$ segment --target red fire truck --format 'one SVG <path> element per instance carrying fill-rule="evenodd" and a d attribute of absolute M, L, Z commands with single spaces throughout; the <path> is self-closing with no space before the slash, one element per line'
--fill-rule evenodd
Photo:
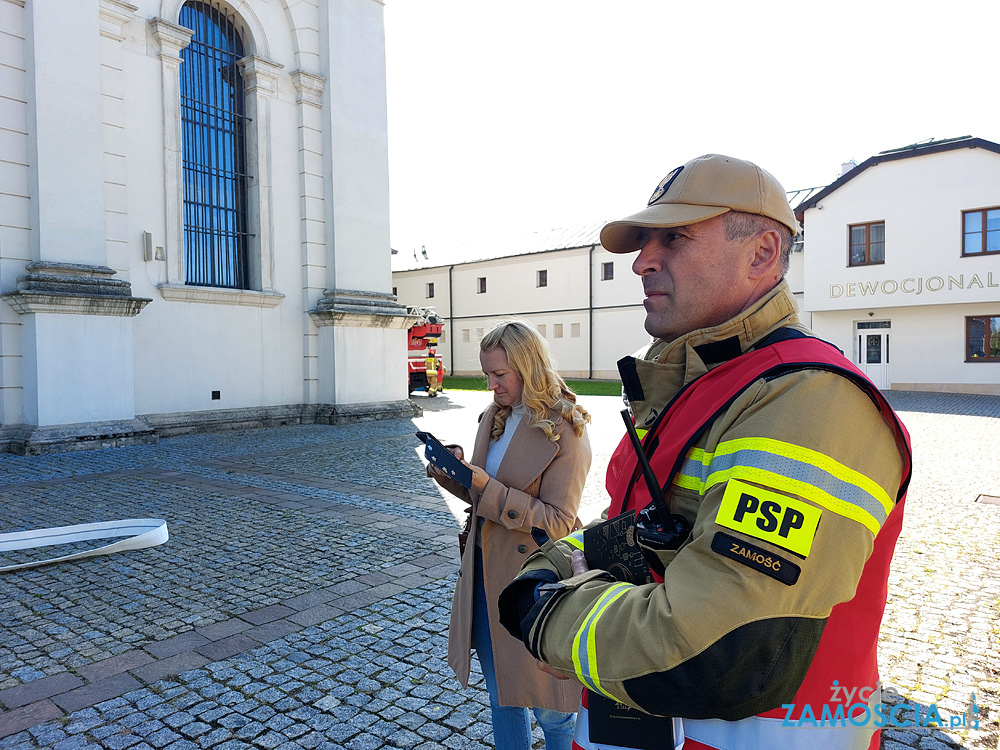
<path fill-rule="evenodd" d="M 428 389 L 428 381 L 426 373 L 426 360 L 429 356 L 427 351 L 435 349 L 443 329 L 443 322 L 433 308 L 409 307 L 407 312 L 418 317 L 417 322 L 408 330 L 408 387 L 410 392 Z M 443 364 L 440 357 L 435 356 L 437 363 L 438 378 L 443 378 Z"/>

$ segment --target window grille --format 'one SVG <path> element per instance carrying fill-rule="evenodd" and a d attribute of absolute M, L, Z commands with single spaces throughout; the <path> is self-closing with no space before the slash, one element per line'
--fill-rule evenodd
<path fill-rule="evenodd" d="M 249 289 L 248 257 L 246 126 L 243 76 L 237 63 L 244 55 L 243 44 L 236 26 L 236 18 L 215 4 L 191 1 L 181 8 L 179 23 L 194 31 L 190 45 L 181 51 L 181 102 L 184 202 L 184 235 L 186 283 L 191 285 Z"/>

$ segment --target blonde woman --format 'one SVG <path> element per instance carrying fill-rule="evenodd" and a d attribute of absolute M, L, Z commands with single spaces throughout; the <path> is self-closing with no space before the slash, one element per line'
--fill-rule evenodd
<path fill-rule="evenodd" d="M 428 473 L 453 494 L 469 503 L 468 536 L 454 597 L 449 636 L 449 663 L 463 686 L 468 684 L 472 648 L 477 652 L 490 697 L 494 739 L 496 750 L 530 750 L 531 742 L 529 707 L 533 709 L 549 750 L 570 750 L 580 690 L 576 683 L 559 680 L 541 671 L 521 642 L 510 636 L 498 621 L 497 598 L 525 560 L 538 547 L 530 532 L 536 527 L 555 540 L 573 531 L 592 454 L 586 429 L 590 416 L 554 369 L 545 340 L 525 321 L 507 321 L 487 332 L 480 345 L 480 362 L 494 400 L 480 416 L 480 424 L 470 464 L 474 476 L 471 491 L 429 466 Z M 461 447 L 452 449 L 463 459 Z"/>

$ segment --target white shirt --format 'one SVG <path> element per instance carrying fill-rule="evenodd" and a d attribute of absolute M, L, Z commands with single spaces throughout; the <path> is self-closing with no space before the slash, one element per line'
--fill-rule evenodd
<path fill-rule="evenodd" d="M 498 439 L 489 445 L 487 458 L 484 469 L 491 478 L 495 478 L 497 472 L 515 431 L 524 415 L 525 409 L 524 404 L 520 402 L 512 408 L 512 412 L 507 418 L 504 431 Z"/>
<path fill-rule="evenodd" d="M 505 423 L 505 430 L 496 441 L 490 443 L 484 469 L 491 478 L 495 478 L 497 472 L 515 431 L 524 415 L 525 411 L 524 404 L 520 402 L 512 407 L 512 411 Z M 478 520 L 479 534 L 477 534 L 477 546 L 482 548 L 482 529 L 485 519 L 479 516 Z"/>

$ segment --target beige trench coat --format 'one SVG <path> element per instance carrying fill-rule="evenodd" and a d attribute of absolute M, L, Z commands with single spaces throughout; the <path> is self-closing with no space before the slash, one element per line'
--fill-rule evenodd
<path fill-rule="evenodd" d="M 530 426 L 524 418 L 516 429 L 495 477 L 491 479 L 481 495 L 447 479 L 440 484 L 472 505 L 470 531 L 453 601 L 449 635 L 449 663 L 462 685 L 467 686 L 470 673 L 474 570 L 479 518 L 483 518 L 482 541 L 486 591 L 500 705 L 538 707 L 567 712 L 577 711 L 581 693 L 578 682 L 557 680 L 537 668 L 537 663 L 521 642 L 510 635 L 499 623 L 497 600 L 501 591 L 515 576 L 528 556 L 538 548 L 530 534 L 532 526 L 543 529 L 553 540 L 567 535 L 574 527 L 592 455 L 587 432 L 577 438 L 570 425 L 562 421 L 556 426 L 560 441 L 552 443 L 539 428 Z M 497 408 L 493 404 L 482 414 L 471 463 L 485 468 L 492 422 Z"/>

